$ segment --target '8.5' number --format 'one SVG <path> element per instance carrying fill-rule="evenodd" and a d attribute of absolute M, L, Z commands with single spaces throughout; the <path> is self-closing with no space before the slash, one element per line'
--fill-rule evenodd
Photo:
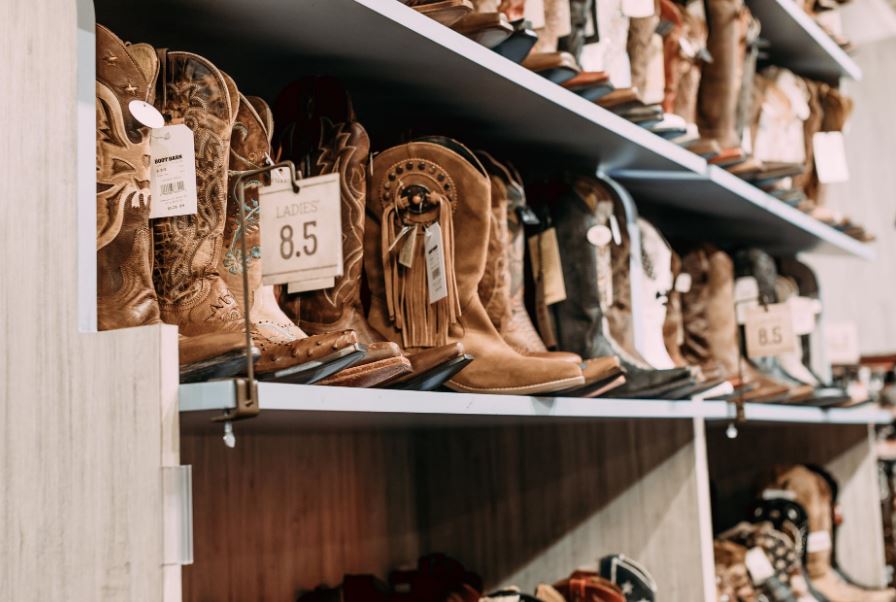
<path fill-rule="evenodd" d="M 314 255 L 318 249 L 318 240 L 314 231 L 317 225 L 316 221 L 309 221 L 302 224 L 302 238 L 304 242 L 301 251 L 297 251 L 295 247 L 294 236 L 294 230 L 292 226 L 287 224 L 281 227 L 280 234 L 281 241 L 280 246 L 280 253 L 283 259 L 287 260 L 293 257 L 301 257 L 302 253 L 306 255 Z"/>

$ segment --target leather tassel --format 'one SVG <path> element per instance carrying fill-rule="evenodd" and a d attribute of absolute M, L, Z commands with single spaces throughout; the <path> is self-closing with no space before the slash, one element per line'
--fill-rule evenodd
<path fill-rule="evenodd" d="M 446 344 L 450 326 L 458 321 L 461 312 L 454 268 L 454 240 L 452 208 L 448 199 L 443 196 L 429 199 L 439 204 L 438 222 L 442 230 L 442 251 L 444 255 L 447 296 L 435 303 L 429 303 L 427 266 L 424 241 L 414 242 L 414 258 L 410 269 L 399 263 L 399 251 L 409 242 L 396 240 L 405 232 L 404 236 L 415 236 L 423 232 L 423 228 L 416 228 L 408 235 L 399 213 L 403 208 L 391 204 L 386 207 L 383 214 L 381 236 L 381 245 L 388 315 L 397 330 L 401 332 L 403 348 L 433 347 Z"/>

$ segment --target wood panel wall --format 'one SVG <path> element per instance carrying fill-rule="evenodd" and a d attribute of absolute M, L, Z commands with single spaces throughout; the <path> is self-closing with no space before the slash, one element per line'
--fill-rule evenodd
<path fill-rule="evenodd" d="M 13 0 L 0 3 L 0 100 L 0 179 L 3 193 L 0 197 L 0 341 L 0 599 L 19 602 L 55 600 L 161 600 L 163 582 L 160 472 L 162 404 L 176 400 L 176 383 L 162 377 L 176 367 L 174 330 L 160 327 L 101 334 L 79 333 L 78 186 L 93 195 L 93 160 L 78 165 L 78 127 L 94 116 L 92 92 L 88 92 L 86 110 L 79 111 L 76 80 L 80 40 L 92 41 L 93 29 L 89 1 Z M 93 124 L 86 123 L 87 143 L 93 149 Z"/>
<path fill-rule="evenodd" d="M 285 601 L 320 583 L 337 584 L 344 573 L 371 572 L 384 578 L 390 568 L 411 565 L 425 552 L 446 552 L 481 574 L 489 588 L 512 583 L 530 592 L 539 582 L 554 582 L 580 566 L 592 566 L 603 553 L 620 552 L 647 563 L 668 600 L 702 600 L 704 583 L 699 539 L 696 470 L 691 422 L 628 421 L 607 423 L 276 435 L 241 435 L 236 450 L 226 450 L 217 435 L 188 435 L 182 439 L 183 462 L 194 465 L 195 564 L 185 569 L 185 599 L 194 601 L 253 600 Z"/>

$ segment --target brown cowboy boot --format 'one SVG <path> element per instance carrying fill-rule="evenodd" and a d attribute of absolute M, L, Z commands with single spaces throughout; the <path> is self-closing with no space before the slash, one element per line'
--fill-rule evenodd
<path fill-rule="evenodd" d="M 477 155 L 490 175 L 492 210 L 486 268 L 478 287 L 479 296 L 493 324 L 505 341 L 517 352 L 527 356 L 570 361 L 581 367 L 586 381 L 584 387 L 576 390 L 578 394 L 599 390 L 606 393 L 605 385 L 614 382 L 623 373 L 618 358 L 612 357 L 593 358 L 585 361 L 578 354 L 559 351 L 547 351 L 531 324 L 522 304 L 522 273 L 519 274 L 519 307 L 525 315 L 524 321 L 531 329 L 530 334 L 537 339 L 536 348 L 532 350 L 514 344 L 514 336 L 508 337 L 506 333 L 513 316 L 510 287 L 513 277 L 510 272 L 511 256 L 514 251 L 509 236 L 508 219 L 509 189 L 515 186 L 510 171 L 487 153 L 480 151 Z M 523 267 L 521 256 L 518 263 L 521 272 Z M 522 229 L 519 229 L 520 241 L 522 243 Z M 623 379 L 618 385 L 625 384 Z"/>
<path fill-rule="evenodd" d="M 808 516 L 809 537 L 820 543 L 811 546 L 806 555 L 806 568 L 813 588 L 831 602 L 891 602 L 896 599 L 896 592 L 892 589 L 868 590 L 857 587 L 845 581 L 832 567 L 833 543 L 833 507 L 832 492 L 830 486 L 820 474 L 804 466 L 799 465 L 780 470 L 775 480 L 775 487 L 793 492 L 795 496 L 795 501 L 805 509 Z"/>
<path fill-rule="evenodd" d="M 270 110 L 261 98 L 249 99 L 240 94 L 239 107 L 231 138 L 229 163 L 231 178 L 228 187 L 227 217 L 223 237 L 225 247 L 220 268 L 223 280 L 233 294 L 241 311 L 249 313 L 252 340 L 261 351 L 261 357 L 255 367 L 260 375 L 278 374 L 281 379 L 288 373 L 292 382 L 315 382 L 343 368 L 351 357 L 356 360 L 360 357 L 356 336 L 351 330 L 345 330 L 309 337 L 284 315 L 277 304 L 272 286 L 262 285 L 261 240 L 258 185 L 244 187 L 244 205 L 245 223 L 241 225 L 239 201 L 235 194 L 234 179 L 240 172 L 262 168 L 266 164 L 270 151 L 270 139 L 273 122 Z M 249 307 L 244 306 L 242 255 L 243 236 L 248 252 L 246 257 Z M 255 184 L 261 184 L 257 177 Z"/>
<path fill-rule="evenodd" d="M 789 389 L 786 385 L 760 373 L 740 355 L 734 292 L 734 265 L 732 259 L 725 253 L 710 245 L 705 245 L 683 256 L 682 268 L 691 278 L 691 289 L 681 297 L 685 332 L 684 342 L 681 348 L 683 357 L 689 362 L 700 367 L 704 373 L 727 379 L 736 386 L 740 387 L 746 401 L 765 402 L 786 400 Z"/>
<path fill-rule="evenodd" d="M 144 45 L 128 46 L 103 26 L 96 26 L 97 53 L 96 77 L 97 143 L 97 300 L 98 326 L 100 330 L 138 326 L 159 323 L 158 301 L 152 282 L 152 234 L 149 221 L 151 164 L 149 129 L 134 118 L 128 106 L 129 101 L 136 100 L 152 103 L 159 66 L 154 50 Z"/>
<path fill-rule="evenodd" d="M 715 140 L 722 149 L 739 148 L 741 143 L 736 130 L 737 107 L 741 86 L 740 44 L 741 28 L 739 17 L 744 9 L 742 0 L 706 0 L 706 17 L 709 29 L 707 48 L 712 57 L 712 62 L 703 65 L 698 98 L 697 123 L 702 137 Z"/>
<path fill-rule="evenodd" d="M 351 328 L 368 348 L 368 361 L 335 375 L 322 383 L 356 386 L 396 386 L 432 389 L 470 362 L 457 344 L 427 350 L 407 358 L 397 344 L 387 341 L 367 323 L 361 303 L 361 277 L 370 144 L 366 131 L 356 119 L 350 98 L 340 83 L 335 79 L 319 77 L 300 80 L 289 86 L 281 93 L 276 104 L 281 131 L 280 144 L 282 154 L 299 166 L 306 162 L 312 176 L 339 172 L 340 180 L 344 267 L 343 276 L 336 278 L 334 287 L 305 294 L 282 297 L 281 303 L 288 313 L 309 333 L 324 333 Z"/>
<path fill-rule="evenodd" d="M 369 321 L 374 328 L 406 349 L 428 348 L 458 341 L 477 359 L 445 384 L 457 391 L 514 394 L 550 393 L 585 384 L 580 368 L 568 361 L 528 358 L 510 349 L 493 326 L 476 290 L 485 270 L 491 214 L 490 185 L 486 172 L 472 152 L 451 139 L 435 139 L 414 142 L 387 149 L 375 158 L 365 237 L 365 262 L 372 295 Z M 440 279 L 445 296 L 433 303 L 428 303 L 426 239 L 432 240 L 436 223 L 441 231 L 444 265 L 430 270 L 432 277 Z"/>
<path fill-rule="evenodd" d="M 132 99 L 152 103 L 160 64 L 154 49 L 146 44 L 127 45 L 105 27 L 96 25 L 97 57 L 97 238 L 98 327 L 104 330 L 160 323 L 158 300 L 152 281 L 153 243 L 149 215 L 151 201 L 149 192 L 150 168 L 149 129 L 135 121 L 127 105 Z M 184 381 L 238 374 L 245 368 L 245 339 L 240 333 L 179 337 L 181 376 Z"/>

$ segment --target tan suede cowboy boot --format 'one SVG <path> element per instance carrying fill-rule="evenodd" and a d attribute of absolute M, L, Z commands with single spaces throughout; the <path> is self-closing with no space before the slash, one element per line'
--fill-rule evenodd
<path fill-rule="evenodd" d="M 224 282 L 232 292 L 241 311 L 249 313 L 252 340 L 261 351 L 261 357 L 256 365 L 256 371 L 261 375 L 289 372 L 296 381 L 298 373 L 314 371 L 313 376 L 308 376 L 307 382 L 321 379 L 345 366 L 347 357 L 358 352 L 356 335 L 350 329 L 309 337 L 290 320 L 278 306 L 272 285 L 262 285 L 262 274 L 259 193 L 257 186 L 246 187 L 244 202 L 245 223 L 241 225 L 239 201 L 235 193 L 233 182 L 240 172 L 262 168 L 268 161 L 273 120 L 270 110 L 261 98 L 249 99 L 240 94 L 240 103 L 231 139 L 229 164 L 231 179 L 228 188 L 227 219 L 224 231 L 225 251 L 222 256 L 221 272 Z M 244 237 L 246 242 L 249 291 L 249 307 L 243 305 L 242 241 Z M 294 369 L 303 365 L 307 370 Z M 261 184 L 261 178 L 256 178 L 256 183 Z"/>
<path fill-rule="evenodd" d="M 585 384 L 580 368 L 568 361 L 528 358 L 517 353 L 505 343 L 492 324 L 476 290 L 485 270 L 491 217 L 490 184 L 486 172 L 472 152 L 451 139 L 434 139 L 405 144 L 386 150 L 375 157 L 365 238 L 365 263 L 372 293 L 369 321 L 379 332 L 409 350 L 460 342 L 477 359 L 445 384 L 457 391 L 514 394 L 549 393 Z M 437 257 L 439 247 L 432 247 L 437 226 L 441 231 L 444 272 L 440 266 L 427 270 L 427 256 Z M 445 296 L 430 304 L 427 289 L 428 270 L 432 279 L 440 281 Z"/>
<path fill-rule="evenodd" d="M 366 131 L 356 119 L 350 98 L 340 83 L 332 78 L 317 77 L 299 80 L 282 91 L 276 104 L 280 122 L 280 148 L 284 157 L 310 169 L 310 175 L 340 173 L 343 258 L 344 264 L 343 276 L 337 278 L 333 288 L 281 297 L 281 305 L 308 333 L 322 333 L 351 328 L 368 348 L 368 360 L 338 374 L 322 383 L 358 386 L 362 381 L 365 386 L 405 385 L 409 388 L 434 388 L 469 362 L 461 346 L 454 344 L 427 350 L 406 358 L 399 346 L 386 340 L 368 324 L 361 302 L 361 278 L 370 145 Z M 378 371 L 384 375 L 382 381 L 376 383 Z"/>
<path fill-rule="evenodd" d="M 97 56 L 97 243 L 98 325 L 100 330 L 158 324 L 160 320 L 158 300 L 152 279 L 154 258 L 152 232 L 149 220 L 151 202 L 149 189 L 150 171 L 150 148 L 149 129 L 134 120 L 128 105 L 133 99 L 152 103 L 159 69 L 159 62 L 154 49 L 146 44 L 127 45 L 104 26 L 96 25 Z M 245 338 L 239 333 L 217 333 L 190 337 L 179 336 L 179 359 L 183 381 L 237 375 L 245 369 Z"/>

